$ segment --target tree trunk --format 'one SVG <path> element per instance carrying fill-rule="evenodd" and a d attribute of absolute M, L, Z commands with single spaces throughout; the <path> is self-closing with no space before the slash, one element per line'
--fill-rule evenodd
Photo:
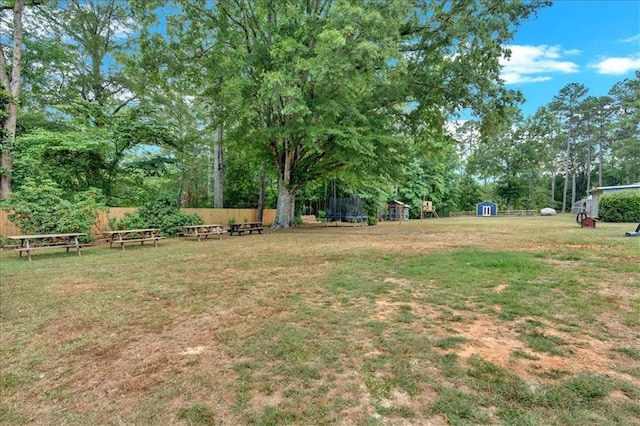
<path fill-rule="evenodd" d="M 224 194 L 224 152 L 222 143 L 223 137 L 223 130 L 222 125 L 219 125 L 216 130 L 214 145 L 214 174 L 215 172 L 214 181 L 214 208 L 223 208 Z"/>
<path fill-rule="evenodd" d="M 587 171 L 586 169 L 587 175 L 587 185 L 586 189 L 589 190 L 591 189 L 591 171 L 593 159 L 592 156 L 592 142 L 590 138 L 588 139 L 587 148 Z"/>
<path fill-rule="evenodd" d="M 572 190 L 571 203 L 571 207 L 572 209 L 576 201 L 576 171 L 574 170 L 572 174 Z"/>
<path fill-rule="evenodd" d="M 567 137 L 567 145 L 565 157 L 564 174 L 563 196 L 562 205 L 562 213 L 566 213 L 567 196 L 569 181 L 569 166 L 571 149 L 571 128 L 569 125 L 569 133 Z"/>
<path fill-rule="evenodd" d="M 207 205 L 213 205 L 214 193 L 213 185 L 214 175 L 214 160 L 213 162 L 214 155 L 212 147 L 209 145 L 207 148 L 206 156 L 207 158 L 207 182 L 206 187 L 207 201 Z"/>
<path fill-rule="evenodd" d="M 9 199 L 12 189 L 12 179 L 11 174 L 13 169 L 12 152 L 12 148 L 15 141 L 15 133 L 17 122 L 17 108 L 16 101 L 14 99 L 7 107 L 8 113 L 8 117 L 4 124 L 3 150 L 0 154 L 0 165 L 2 172 L 0 176 L 0 199 L 5 200 Z"/>
<path fill-rule="evenodd" d="M 12 183 L 11 174 L 13 169 L 12 150 L 15 140 L 19 99 L 20 94 L 23 27 L 22 17 L 25 3 L 25 0 L 15 0 L 13 11 L 13 21 L 14 43 L 12 55 L 12 73 L 10 79 L 7 73 L 7 66 L 6 53 L 0 44 L 0 78 L 5 90 L 12 98 L 11 102 L 6 106 L 8 116 L 4 124 L 3 148 L 0 154 L 0 166 L 2 171 L 0 174 L 0 199 L 6 200 L 10 196 L 12 189 Z"/>
<path fill-rule="evenodd" d="M 556 175 L 555 166 L 553 172 L 552 170 L 551 187 L 551 200 L 552 204 L 551 207 L 554 208 L 556 207 L 555 200 L 555 191 L 556 179 Z"/>
<path fill-rule="evenodd" d="M 266 174 L 264 170 L 264 165 L 263 163 L 262 171 L 260 177 L 260 190 L 257 209 L 257 222 L 263 222 L 263 214 L 265 206 L 266 179 Z"/>
<path fill-rule="evenodd" d="M 180 171 L 178 179 L 177 198 L 178 205 L 179 207 L 183 207 L 183 199 L 184 183 L 185 169 L 184 171 L 185 166 L 184 155 L 181 155 L 180 160 Z"/>
<path fill-rule="evenodd" d="M 273 229 L 280 228 L 287 228 L 295 226 L 295 192 L 286 187 L 283 182 L 279 179 L 278 186 L 277 211 L 275 221 L 273 225 Z"/>
<path fill-rule="evenodd" d="M 591 188 L 591 171 L 592 163 L 591 152 L 588 153 L 588 157 L 587 164 L 588 162 L 587 171 L 587 190 L 590 190 Z"/>
<path fill-rule="evenodd" d="M 287 228 L 295 226 L 295 197 L 296 193 L 299 188 L 291 186 L 291 178 L 295 165 L 295 156 L 296 154 L 294 150 L 287 150 L 281 157 L 278 163 L 279 172 L 278 183 L 278 192 L 276 217 L 273 226 L 274 229 L 281 228 Z"/>
<path fill-rule="evenodd" d="M 599 156 L 598 177 L 598 186 L 602 188 L 603 167 L 603 140 L 602 135 L 600 135 L 599 140 L 599 151 L 598 156 Z"/>

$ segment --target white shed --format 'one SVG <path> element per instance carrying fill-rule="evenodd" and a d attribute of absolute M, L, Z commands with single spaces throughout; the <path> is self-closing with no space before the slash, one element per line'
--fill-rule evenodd
<path fill-rule="evenodd" d="M 593 218 L 598 218 L 598 202 L 600 197 L 605 194 L 609 194 L 621 191 L 640 191 L 640 182 L 632 184 L 626 185 L 612 186 L 600 187 L 591 189 L 587 191 L 589 195 L 586 201 L 586 209 L 588 214 Z"/>

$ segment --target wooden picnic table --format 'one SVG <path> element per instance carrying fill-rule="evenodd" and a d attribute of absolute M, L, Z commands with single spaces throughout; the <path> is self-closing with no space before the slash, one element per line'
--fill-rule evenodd
<path fill-rule="evenodd" d="M 228 231 L 231 237 L 235 232 L 239 235 L 243 235 L 243 233 L 248 232 L 250 235 L 254 232 L 258 232 L 258 234 L 262 234 L 263 230 L 262 222 L 243 222 L 237 223 L 230 224 L 230 227 Z"/>
<path fill-rule="evenodd" d="M 218 235 L 220 240 L 222 238 L 222 234 L 226 232 L 223 225 L 217 224 L 206 224 L 202 225 L 187 225 L 182 227 L 185 229 L 184 235 L 185 239 L 189 237 L 194 237 L 198 239 L 199 242 L 202 237 L 207 239 L 209 235 Z"/>
<path fill-rule="evenodd" d="M 8 240 L 20 243 L 15 245 L 15 249 L 21 258 L 22 252 L 26 252 L 30 262 L 31 260 L 31 251 L 33 250 L 49 248 L 66 248 L 67 253 L 70 248 L 75 248 L 78 256 L 80 256 L 82 244 L 79 242 L 79 238 L 88 235 L 85 233 L 61 233 L 57 234 L 22 235 L 12 236 L 7 236 Z"/>
<path fill-rule="evenodd" d="M 154 243 L 154 247 L 157 247 L 157 241 L 165 237 L 158 236 L 159 228 L 148 228 L 146 229 L 132 229 L 126 230 L 102 231 L 103 235 L 107 235 L 110 248 L 115 244 L 120 244 L 122 249 L 125 250 L 125 243 L 140 242 L 142 246 L 145 241 L 151 241 Z"/>

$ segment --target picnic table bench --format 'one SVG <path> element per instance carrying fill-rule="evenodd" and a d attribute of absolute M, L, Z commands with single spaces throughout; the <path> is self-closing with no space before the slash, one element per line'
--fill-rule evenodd
<path fill-rule="evenodd" d="M 228 230 L 230 237 L 235 233 L 239 235 L 243 235 L 243 233 L 248 232 L 250 235 L 254 232 L 258 232 L 258 235 L 262 233 L 264 229 L 261 222 L 244 222 L 240 223 L 236 223 L 230 224 L 230 228 Z"/>
<path fill-rule="evenodd" d="M 199 242 L 203 236 L 206 240 L 209 235 L 218 235 L 220 240 L 222 238 L 222 234 L 226 232 L 223 226 L 218 224 L 209 224 L 205 225 L 189 225 L 183 226 L 185 230 L 183 234 L 184 238 L 195 237 Z"/>
<path fill-rule="evenodd" d="M 84 233 L 60 233 L 58 234 L 21 235 L 7 237 L 10 241 L 20 243 L 15 245 L 15 249 L 21 258 L 22 253 L 26 252 L 30 262 L 31 260 L 31 251 L 34 250 L 50 248 L 65 248 L 68 253 L 70 248 L 75 248 L 77 255 L 81 256 L 81 247 L 89 244 L 82 244 L 79 242 L 79 238 L 88 234 Z"/>
<path fill-rule="evenodd" d="M 155 247 L 157 247 L 157 241 L 164 238 L 164 237 L 157 235 L 159 228 L 149 228 L 145 229 L 133 229 L 127 230 L 105 231 L 101 232 L 108 237 L 108 241 L 111 249 L 114 244 L 120 244 L 122 249 L 125 250 L 125 244 L 127 243 L 140 242 L 142 246 L 147 241 L 152 241 Z"/>

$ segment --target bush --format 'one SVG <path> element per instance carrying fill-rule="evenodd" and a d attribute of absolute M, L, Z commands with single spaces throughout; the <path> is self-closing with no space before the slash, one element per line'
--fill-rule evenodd
<path fill-rule="evenodd" d="M 640 222 L 640 191 L 621 191 L 611 194 L 607 194 L 600 197 L 598 204 L 598 218 L 603 221 L 610 222 Z"/>
<path fill-rule="evenodd" d="M 8 207 L 13 211 L 9 215 L 9 219 L 20 229 L 22 234 L 42 234 L 79 232 L 88 234 L 87 240 L 93 240 L 92 227 L 96 220 L 100 211 L 107 211 L 106 207 L 101 200 L 102 196 L 99 190 L 93 189 L 75 194 L 71 202 L 62 197 L 62 191 L 55 182 L 46 179 L 41 181 L 27 180 L 17 191 L 12 194 Z"/>
<path fill-rule="evenodd" d="M 182 226 L 189 225 L 204 224 L 203 219 L 197 214 L 187 214 L 182 212 L 175 201 L 169 195 L 164 195 L 142 206 L 137 212 L 125 214 L 123 218 L 119 220 L 113 220 L 109 222 L 110 228 L 114 230 L 152 228 L 159 228 L 161 234 L 168 236 L 174 236 L 181 231 Z"/>
<path fill-rule="evenodd" d="M 162 220 L 160 228 L 162 234 L 170 236 L 175 236 L 178 232 L 182 232 L 182 226 L 189 225 L 199 225 L 205 223 L 199 214 L 187 214 L 182 212 L 178 210 L 175 214 L 165 216 Z"/>
<path fill-rule="evenodd" d="M 113 230 L 141 229 L 148 227 L 137 212 L 131 212 L 129 213 L 125 213 L 122 219 L 111 218 L 108 224 L 110 229 Z"/>

